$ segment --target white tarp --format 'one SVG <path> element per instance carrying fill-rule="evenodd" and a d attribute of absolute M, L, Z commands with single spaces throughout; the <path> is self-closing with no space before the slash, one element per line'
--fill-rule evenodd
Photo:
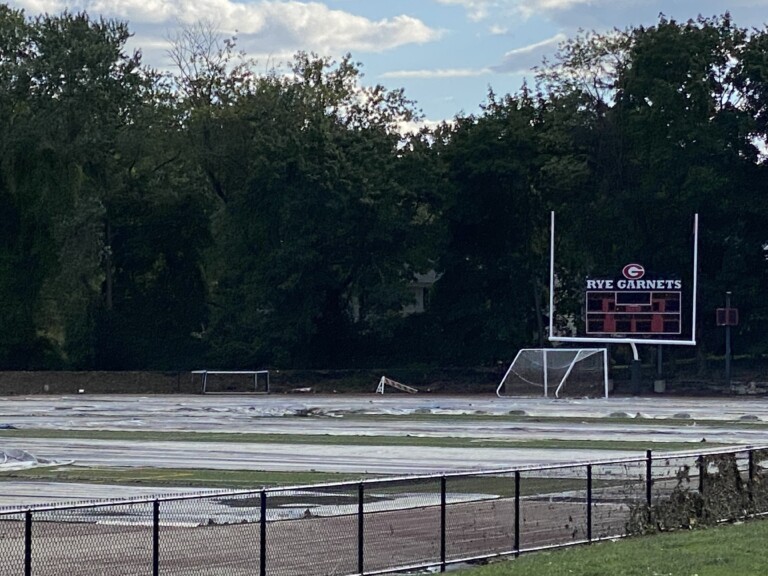
<path fill-rule="evenodd" d="M 9 471 L 27 469 L 35 467 L 47 467 L 73 464 L 73 460 L 65 461 L 56 461 L 37 457 L 24 450 L 11 448 L 9 449 L 0 449 L 0 471 Z"/>

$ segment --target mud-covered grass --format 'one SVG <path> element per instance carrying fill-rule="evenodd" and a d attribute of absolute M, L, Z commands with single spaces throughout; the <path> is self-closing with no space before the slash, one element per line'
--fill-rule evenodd
<path fill-rule="evenodd" d="M 242 470 L 181 469 L 140 467 L 90 467 L 74 466 L 35 468 L 0 473 L 0 482 L 10 479 L 27 481 L 162 486 L 214 489 L 218 488 L 229 489 L 257 490 L 264 487 L 299 486 L 326 483 L 349 482 L 379 478 L 386 479 L 385 475 L 366 475 L 347 473 L 255 471 Z M 481 493 L 510 498 L 515 495 L 514 475 L 469 475 L 448 478 L 446 486 L 449 493 Z M 583 478 L 552 478 L 527 476 L 521 479 L 519 496 L 524 497 L 582 491 L 587 488 Z M 394 484 L 373 484 L 370 489 L 378 494 L 423 493 L 440 493 L 440 477 L 424 481 L 405 480 Z M 622 481 L 593 480 L 594 489 L 622 486 Z"/>
<path fill-rule="evenodd" d="M 215 432 L 149 431 L 92 430 L 31 428 L 0 430 L 0 439 L 11 438 L 76 439 L 175 442 L 201 442 L 279 444 L 371 446 L 415 446 L 453 448 L 510 448 L 576 450 L 615 450 L 644 452 L 649 449 L 656 451 L 675 451 L 696 449 L 701 446 L 698 442 L 655 442 L 618 440 L 560 439 L 533 439 L 457 437 L 406 435 L 401 436 L 321 434 L 274 434 Z M 716 443 L 707 443 L 708 448 L 722 446 Z M 702 437 L 707 434 L 702 428 Z"/>
<path fill-rule="evenodd" d="M 55 468 L 38 468 L 0 473 L 0 482 L 8 479 L 29 481 L 60 482 L 130 485 L 165 486 L 211 489 L 211 488 L 254 489 L 283 485 L 298 485 L 355 480 L 363 477 L 358 474 L 328 473 L 322 472 L 284 472 L 237 470 L 185 469 L 139 467 L 97 467 L 68 466 Z"/>

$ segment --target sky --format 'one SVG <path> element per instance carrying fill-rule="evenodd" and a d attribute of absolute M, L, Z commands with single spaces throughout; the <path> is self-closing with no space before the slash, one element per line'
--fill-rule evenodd
<path fill-rule="evenodd" d="M 180 28 L 205 22 L 215 27 L 223 37 L 237 36 L 237 46 L 266 70 L 277 64 L 288 62 L 299 49 L 338 59 L 347 52 L 362 66 L 364 84 L 381 84 L 390 89 L 402 88 L 430 123 L 479 112 L 491 88 L 498 95 L 517 92 L 526 80 L 533 84 L 532 67 L 553 56 L 559 44 L 582 30 L 606 31 L 656 23 L 660 13 L 680 21 L 730 12 L 737 26 L 763 28 L 768 20 L 768 0 L 327 0 L 79 0 L 22 0 L 7 2 L 32 16 L 43 13 L 58 14 L 64 10 L 126 21 L 134 34 L 129 47 L 142 50 L 143 62 L 159 69 L 169 69 L 168 46 Z"/>

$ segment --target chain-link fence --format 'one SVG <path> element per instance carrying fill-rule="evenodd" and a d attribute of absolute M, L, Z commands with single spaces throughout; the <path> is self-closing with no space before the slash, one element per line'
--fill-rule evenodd
<path fill-rule="evenodd" d="M 108 501 L 0 510 L 0 574 L 32 576 L 215 575 L 227 576 L 266 575 L 284 576 L 380 574 L 419 568 L 444 569 L 450 564 L 650 532 L 709 524 L 768 513 L 768 447 L 640 455 L 640 457 L 494 471 L 484 471 L 245 491 L 210 492 L 140 500 Z"/>

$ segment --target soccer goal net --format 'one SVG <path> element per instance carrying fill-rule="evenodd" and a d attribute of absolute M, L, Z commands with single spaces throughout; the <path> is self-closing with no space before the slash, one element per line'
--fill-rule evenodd
<path fill-rule="evenodd" d="M 244 394 L 253 393 L 262 394 L 269 393 L 270 389 L 269 370 L 244 371 L 204 370 L 197 370 L 192 372 L 192 377 L 202 394 Z"/>
<path fill-rule="evenodd" d="M 552 348 L 550 349 L 524 349 L 520 350 L 506 372 L 496 391 L 498 397 L 524 396 L 565 397 L 608 397 L 609 388 L 607 352 L 606 348 L 570 349 Z"/>

